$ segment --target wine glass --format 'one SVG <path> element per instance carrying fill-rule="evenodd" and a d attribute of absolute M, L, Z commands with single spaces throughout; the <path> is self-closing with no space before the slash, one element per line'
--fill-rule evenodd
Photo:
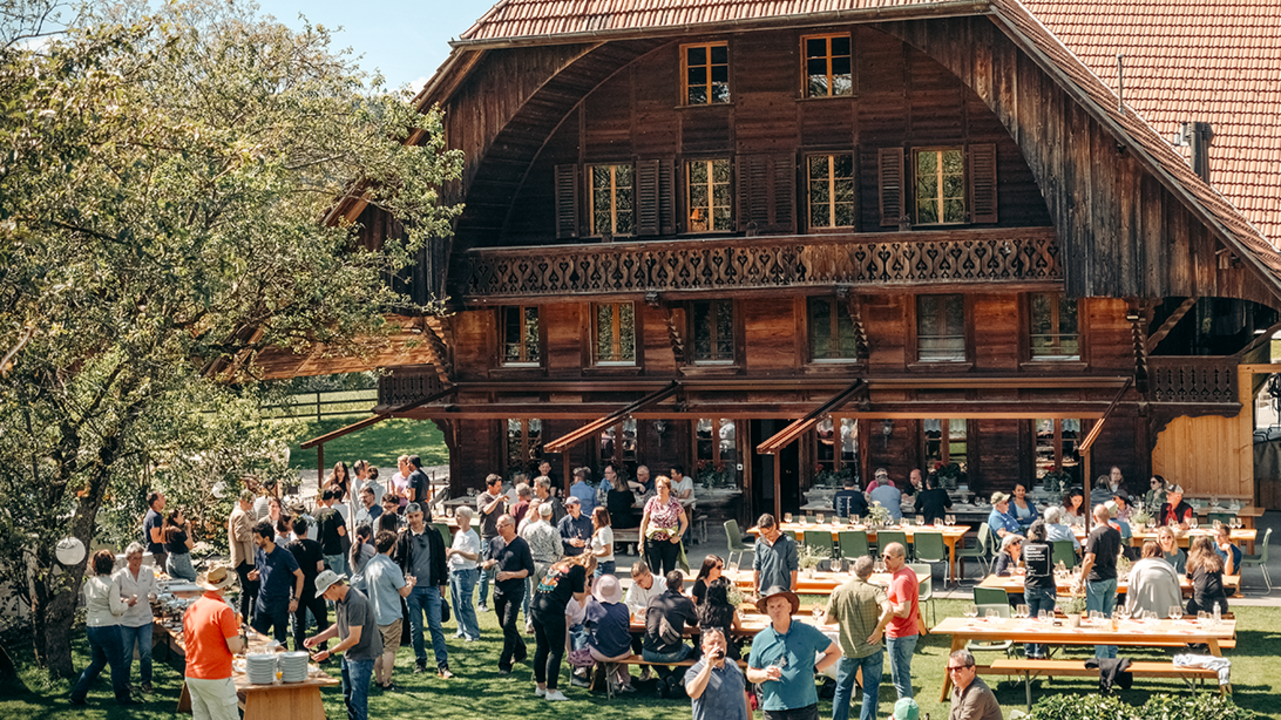
<path fill-rule="evenodd" d="M 886 566 L 883 560 L 879 559 L 875 561 L 874 568 L 874 572 L 878 574 L 886 572 Z"/>
<path fill-rule="evenodd" d="M 964 617 L 969 618 L 973 618 L 977 617 L 978 611 L 976 604 L 968 604 L 963 608 L 963 613 Z"/>
<path fill-rule="evenodd" d="M 1027 619 L 1030 615 L 1030 607 L 1026 604 L 1019 604 L 1016 609 L 1016 617 L 1020 619 Z"/>
<path fill-rule="evenodd" d="M 727 564 L 726 569 L 728 573 L 734 573 L 739 572 L 740 566 L 738 561 L 732 561 Z"/>
<path fill-rule="evenodd" d="M 1209 618 L 1209 613 L 1200 609 L 1196 614 L 1196 618 L 1198 623 L 1205 623 Z"/>
<path fill-rule="evenodd" d="M 860 522 L 860 516 L 856 514 L 849 515 L 849 520 L 852 525 L 858 525 Z"/>
<path fill-rule="evenodd" d="M 842 560 L 839 558 L 833 558 L 830 562 L 831 571 L 835 573 L 841 572 L 842 566 Z"/>
<path fill-rule="evenodd" d="M 812 610 L 812 617 L 815 625 L 821 624 L 822 619 L 824 614 L 824 610 L 822 607 L 815 605 Z"/>
<path fill-rule="evenodd" d="M 1038 619 L 1043 622 L 1050 622 L 1053 616 L 1052 611 L 1046 608 L 1041 608 L 1038 613 Z"/>
<path fill-rule="evenodd" d="M 787 523 L 791 523 L 793 519 L 792 513 L 789 512 L 784 514 L 784 522 Z"/>
<path fill-rule="evenodd" d="M 1182 619 L 1183 613 L 1183 608 L 1179 605 L 1171 605 L 1168 612 L 1170 620 L 1178 621 Z"/>
<path fill-rule="evenodd" d="M 989 607 L 985 611 L 985 618 L 984 618 L 986 622 L 996 622 L 999 618 L 999 613 L 997 609 Z"/>
<path fill-rule="evenodd" d="M 824 524 L 825 520 L 825 514 L 819 512 L 816 516 L 816 520 L 818 524 Z"/>
<path fill-rule="evenodd" d="M 923 526 L 926 524 L 924 515 L 917 515 L 915 519 L 917 526 Z"/>
<path fill-rule="evenodd" d="M 1195 515 L 1192 515 L 1189 519 L 1188 524 L 1190 529 L 1195 530 L 1197 529 L 1199 524 L 1197 519 Z"/>

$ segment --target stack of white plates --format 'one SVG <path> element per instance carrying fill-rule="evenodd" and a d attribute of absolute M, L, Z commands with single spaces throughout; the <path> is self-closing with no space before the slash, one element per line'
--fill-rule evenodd
<path fill-rule="evenodd" d="M 276 678 L 277 662 L 275 654 L 255 654 L 246 656 L 246 674 L 250 683 L 255 684 L 273 684 Z"/>
<path fill-rule="evenodd" d="M 308 677 L 308 665 L 310 657 L 308 652 L 292 652 L 280 653 L 278 661 L 282 682 L 287 683 L 304 682 Z"/>

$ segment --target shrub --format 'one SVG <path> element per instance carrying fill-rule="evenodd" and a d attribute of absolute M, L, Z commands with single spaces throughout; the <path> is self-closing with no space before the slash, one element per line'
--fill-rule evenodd
<path fill-rule="evenodd" d="M 1259 717 L 1254 712 L 1235 705 L 1230 698 L 1216 694 L 1176 695 L 1161 693 L 1153 696 L 1143 705 L 1138 707 L 1127 704 L 1115 696 L 1059 694 L 1042 698 L 1032 709 L 1028 720 L 1251 720 Z"/>

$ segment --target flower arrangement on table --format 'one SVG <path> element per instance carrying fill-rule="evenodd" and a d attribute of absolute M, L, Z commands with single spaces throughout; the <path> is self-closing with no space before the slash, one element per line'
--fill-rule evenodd
<path fill-rule="evenodd" d="M 695 470 L 697 482 L 707 488 L 727 487 L 732 484 L 732 477 L 725 462 L 715 462 L 706 459 L 698 460 Z"/>
<path fill-rule="evenodd" d="M 735 584 L 731 584 L 731 585 L 727 592 L 727 602 L 732 606 L 736 608 L 740 607 L 747 601 L 747 597 L 739 587 Z"/>
<path fill-rule="evenodd" d="M 1080 616 L 1085 612 L 1086 606 L 1086 598 L 1084 593 L 1075 593 L 1065 598 L 1059 600 L 1058 604 L 1061 611 L 1066 615 L 1073 615 Z"/>
<path fill-rule="evenodd" d="M 964 474 L 959 464 L 955 462 L 949 462 L 945 463 L 941 461 L 936 463 L 935 472 L 940 482 L 941 487 L 946 490 L 953 490 L 957 489 L 958 483 L 964 479 Z"/>
<path fill-rule="evenodd" d="M 1046 492 L 1054 494 L 1061 493 L 1072 484 L 1073 479 L 1070 473 L 1064 470 L 1052 470 L 1045 473 L 1042 477 L 1042 481 Z"/>
<path fill-rule="evenodd" d="M 869 508 L 865 517 L 870 524 L 881 525 L 888 525 L 892 519 L 892 516 L 888 508 L 882 506 L 880 502 L 873 502 Z"/>
<path fill-rule="evenodd" d="M 845 482 L 853 477 L 853 470 L 849 465 L 836 470 L 822 464 L 816 464 L 813 485 L 816 487 L 828 487 L 839 488 L 844 486 Z"/>
<path fill-rule="evenodd" d="M 812 570 L 818 566 L 823 560 L 831 559 L 826 556 L 817 548 L 807 545 L 801 545 L 798 555 L 798 563 L 801 569 L 806 570 Z"/>
<path fill-rule="evenodd" d="M 1136 503 L 1134 512 L 1131 515 L 1129 521 L 1132 527 L 1137 527 L 1141 528 L 1146 527 L 1153 519 L 1152 515 L 1142 503 Z"/>

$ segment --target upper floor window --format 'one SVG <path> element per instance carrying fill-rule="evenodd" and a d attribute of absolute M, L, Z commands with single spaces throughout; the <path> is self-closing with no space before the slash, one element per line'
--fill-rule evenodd
<path fill-rule="evenodd" d="M 592 165 L 589 170 L 591 207 L 592 235 L 632 235 L 634 231 L 635 209 L 633 170 L 630 164 Z"/>
<path fill-rule="evenodd" d="M 693 361 L 702 364 L 731 364 L 734 360 L 734 306 L 731 300 L 696 301 L 691 304 L 693 347 Z"/>
<path fill-rule="evenodd" d="M 917 333 L 918 359 L 923 362 L 938 362 L 961 361 L 966 360 L 964 297 L 959 294 L 917 296 Z"/>
<path fill-rule="evenodd" d="M 850 361 L 857 359 L 857 343 L 854 325 L 846 303 L 834 297 L 813 297 L 808 300 L 808 325 L 810 344 L 810 359 L 815 362 Z"/>
<path fill-rule="evenodd" d="M 519 471 L 530 473 L 536 468 L 543 455 L 542 423 L 540 419 L 519 418 L 509 418 L 507 422 L 507 426 L 505 455 L 507 459 L 509 472 Z"/>
<path fill-rule="evenodd" d="M 635 306 L 631 303 L 597 304 L 593 318 L 595 343 L 594 360 L 599 365 L 633 365 L 636 361 L 636 351 L 635 344 L 636 334 L 634 310 Z"/>
<path fill-rule="evenodd" d="M 1030 346 L 1032 358 L 1040 360 L 1075 360 L 1080 359 L 1077 304 L 1076 300 L 1066 297 L 1061 293 L 1034 293 L 1030 296 L 1031 304 Z"/>
<path fill-rule="evenodd" d="M 805 68 L 806 76 L 805 97 L 816 97 L 848 96 L 853 94 L 851 40 L 848 34 L 839 35 L 807 36 L 802 39 L 805 56 Z"/>
<path fill-rule="evenodd" d="M 960 147 L 940 149 L 922 149 L 914 151 L 916 180 L 916 223 L 924 225 L 962 223 L 966 222 L 966 197 L 964 153 Z"/>
<path fill-rule="evenodd" d="M 512 366 L 537 366 L 541 361 L 540 346 L 539 319 L 537 306 L 505 306 L 500 309 L 500 341 L 502 348 L 502 364 Z"/>
<path fill-rule="evenodd" d="M 732 229 L 731 161 L 727 158 L 719 159 L 693 160 L 686 163 L 687 191 L 687 205 L 689 212 L 688 232 L 725 231 Z"/>
<path fill-rule="evenodd" d="M 855 224 L 855 198 L 856 194 L 853 156 L 848 154 L 833 155 L 812 155 L 807 158 L 808 172 L 809 223 L 811 228 L 824 227 L 849 227 Z"/>
<path fill-rule="evenodd" d="M 728 47 L 726 42 L 682 46 L 685 82 L 685 103 L 689 105 L 701 105 L 725 103 L 730 102 L 730 94 L 728 74 Z"/>

